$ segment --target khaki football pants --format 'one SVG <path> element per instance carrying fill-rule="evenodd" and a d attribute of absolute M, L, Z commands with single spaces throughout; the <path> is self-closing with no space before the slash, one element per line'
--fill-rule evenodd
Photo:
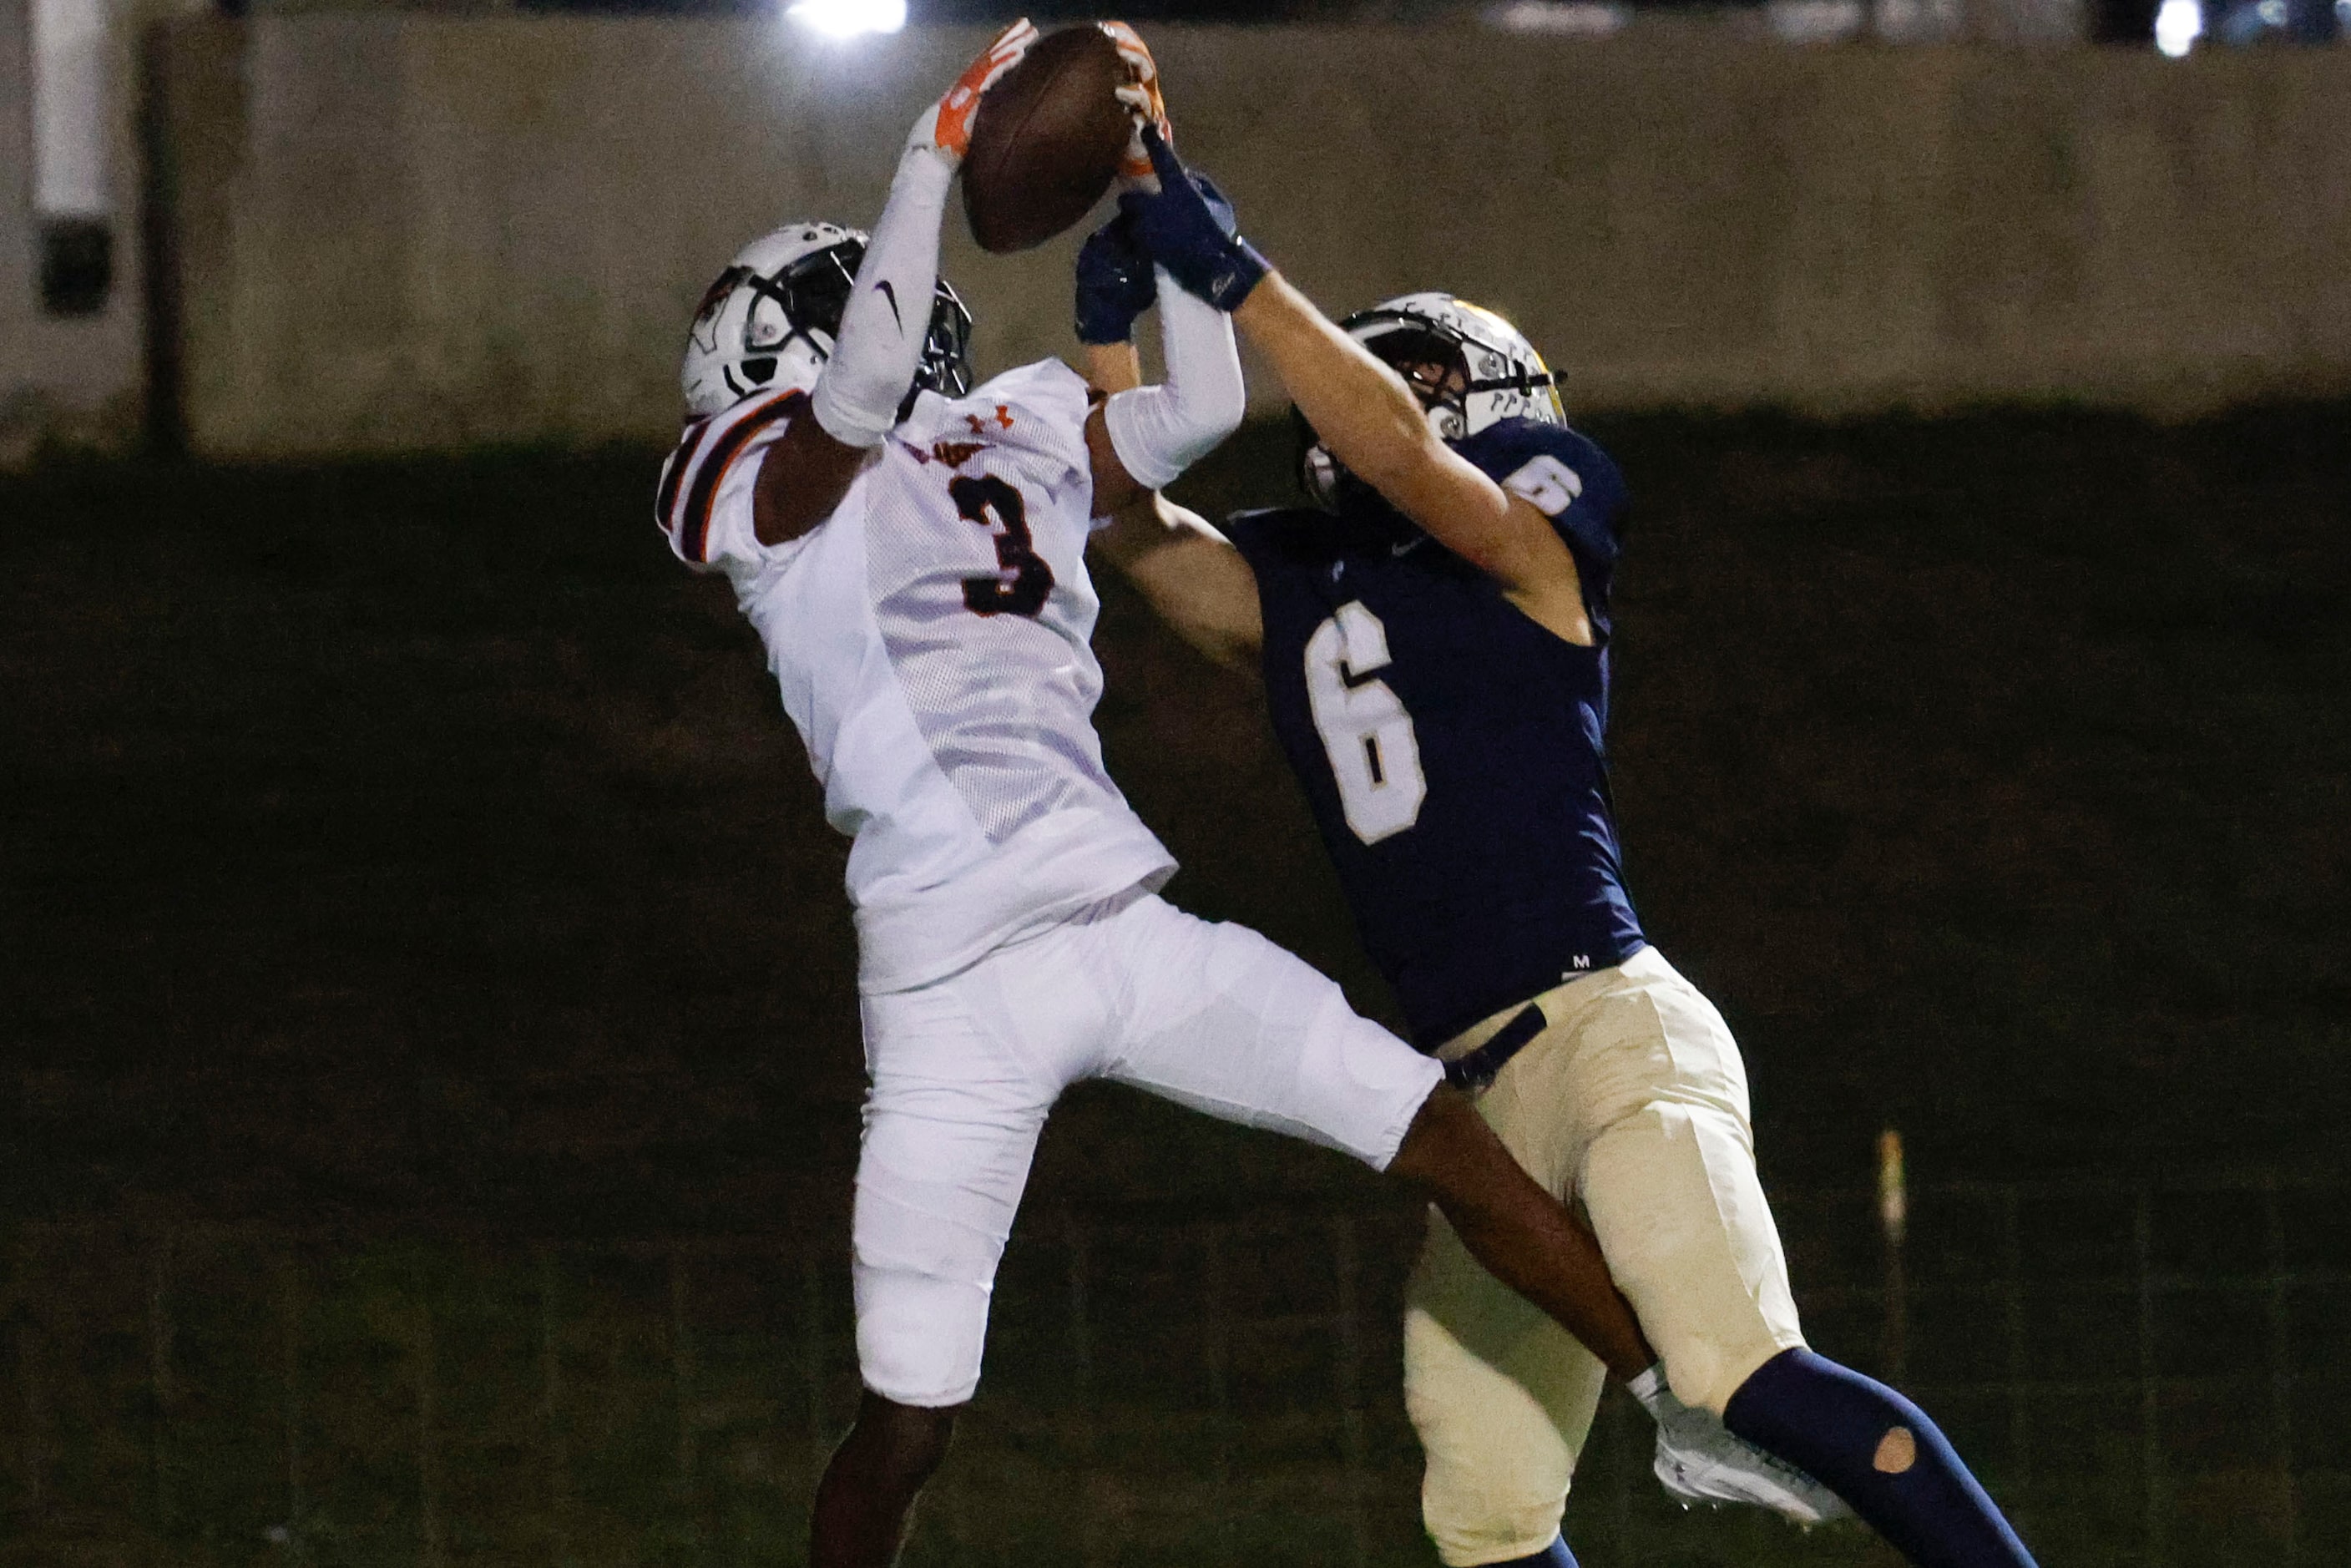
<path fill-rule="evenodd" d="M 1781 1351 L 1803 1344 L 1778 1235 L 1755 1171 L 1746 1080 L 1739 1051 L 1718 1011 L 1654 949 L 1536 998 L 1548 1026 L 1510 1060 L 1477 1103 L 1518 1161 L 1556 1196 L 1583 1201 L 1618 1286 L 1631 1301 L 1678 1397 L 1717 1413 L 1752 1372 Z M 1405 1338 L 1406 1405 L 1426 1455 L 1422 1508 L 1442 1562 L 1458 1568 L 1510 1561 L 1545 1549 L 1558 1531 L 1570 1483 L 1604 1381 L 1603 1366 L 1567 1333 L 1486 1273 L 1434 1211 L 1427 1243 L 1409 1289 Z M 1510 1008 L 1447 1045 L 1447 1057 L 1475 1048 L 1520 1009 Z"/>

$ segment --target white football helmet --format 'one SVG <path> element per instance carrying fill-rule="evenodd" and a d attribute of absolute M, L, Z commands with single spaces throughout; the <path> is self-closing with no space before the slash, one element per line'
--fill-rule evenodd
<path fill-rule="evenodd" d="M 690 329 L 680 378 L 689 417 L 716 414 L 755 392 L 812 389 L 830 353 L 864 253 L 867 235 L 828 223 L 790 224 L 745 246 L 705 291 Z M 951 286 L 941 277 L 935 292 L 928 336 L 914 385 L 955 398 L 968 392 L 971 382 L 969 350 L 970 315 Z"/>
<path fill-rule="evenodd" d="M 1459 441 L 1503 420 L 1515 418 L 1563 426 L 1566 423 L 1554 376 L 1533 344 L 1503 317 L 1449 294 L 1431 291 L 1400 296 L 1345 318 L 1339 325 L 1376 357 L 1403 372 L 1420 398 L 1435 434 L 1447 442 Z M 1301 418 L 1301 479 L 1310 495 L 1325 507 L 1335 502 L 1344 471 Z"/>

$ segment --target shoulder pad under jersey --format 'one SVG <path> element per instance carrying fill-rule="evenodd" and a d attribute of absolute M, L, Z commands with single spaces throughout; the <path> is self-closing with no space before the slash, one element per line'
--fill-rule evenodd
<path fill-rule="evenodd" d="M 963 398 L 952 401 L 926 392 L 916 399 L 913 411 L 893 437 L 916 452 L 975 444 L 1010 447 L 1042 455 L 1081 475 L 1091 467 L 1083 432 L 1091 406 L 1085 380 L 1059 360 L 1047 360 L 1011 370 L 991 379 Z"/>
<path fill-rule="evenodd" d="M 1528 499 L 1549 517 L 1575 557 L 1589 605 L 1604 618 L 1625 524 L 1628 497 L 1621 470 L 1595 443 L 1572 428 L 1524 420 L 1504 420 L 1455 444 L 1456 450 L 1507 489 Z"/>
<path fill-rule="evenodd" d="M 716 570 L 733 559 L 753 559 L 758 548 L 750 528 L 748 479 L 755 470 L 740 459 L 778 437 L 807 398 L 796 391 L 747 400 L 716 415 L 690 421 L 663 470 L 656 498 L 656 522 L 678 559 L 697 570 Z"/>

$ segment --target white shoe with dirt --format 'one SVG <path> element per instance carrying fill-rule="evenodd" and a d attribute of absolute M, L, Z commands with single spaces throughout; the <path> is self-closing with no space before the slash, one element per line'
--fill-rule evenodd
<path fill-rule="evenodd" d="M 1660 1368 L 1653 1367 L 1627 1386 L 1657 1423 L 1654 1470 L 1667 1491 L 1686 1505 L 1745 1504 L 1765 1508 L 1805 1527 L 1852 1516 L 1850 1507 L 1809 1475 L 1738 1437 L 1709 1412 L 1684 1405 L 1665 1384 Z"/>

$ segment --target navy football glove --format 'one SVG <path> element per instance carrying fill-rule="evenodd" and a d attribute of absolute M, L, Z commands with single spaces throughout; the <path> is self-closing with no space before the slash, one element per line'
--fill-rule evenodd
<path fill-rule="evenodd" d="M 1160 193 L 1130 192 L 1120 198 L 1123 214 L 1134 216 L 1143 246 L 1187 290 L 1226 314 L 1237 309 L 1271 268 L 1266 259 L 1238 234 L 1232 205 L 1207 178 L 1186 170 L 1155 128 L 1147 127 L 1141 132 L 1161 182 Z"/>
<path fill-rule="evenodd" d="M 1155 302 L 1156 289 L 1152 258 L 1138 238 L 1134 215 L 1123 211 L 1088 237 L 1076 262 L 1075 327 L 1080 342 L 1092 345 L 1115 344 L 1130 340 L 1134 321 Z"/>

